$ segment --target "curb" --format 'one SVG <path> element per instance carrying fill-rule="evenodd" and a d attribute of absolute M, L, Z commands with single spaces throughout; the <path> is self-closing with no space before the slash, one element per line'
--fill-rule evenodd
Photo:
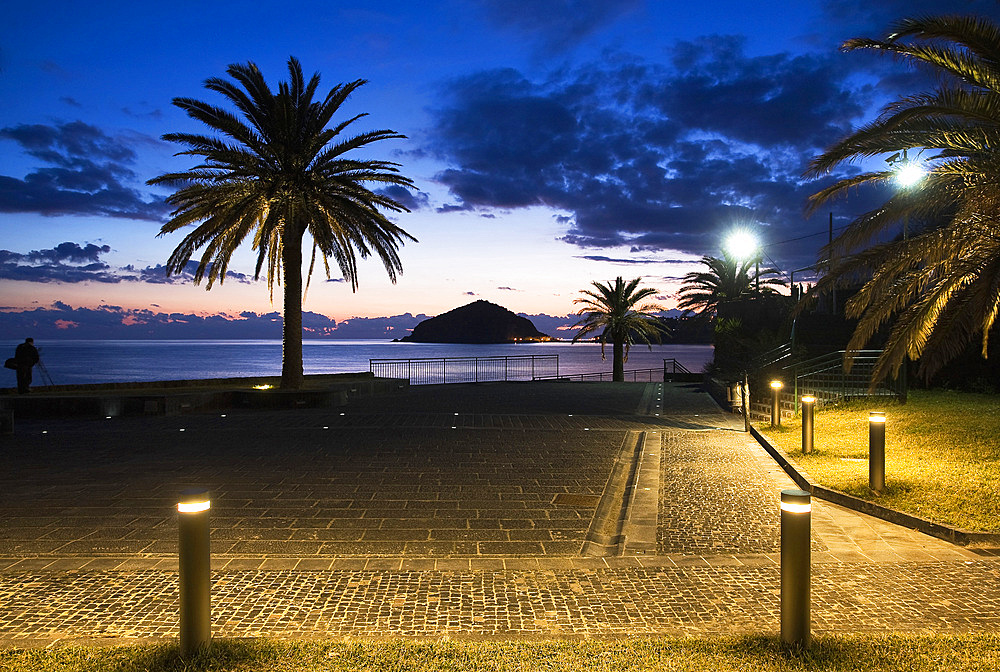
<path fill-rule="evenodd" d="M 902 526 L 920 531 L 925 534 L 962 546 L 1000 546 L 1000 534 L 994 533 L 971 531 L 954 528 L 893 509 L 818 485 L 813 485 L 784 454 L 779 451 L 755 428 L 751 424 L 750 433 L 801 489 L 829 502 Z"/>

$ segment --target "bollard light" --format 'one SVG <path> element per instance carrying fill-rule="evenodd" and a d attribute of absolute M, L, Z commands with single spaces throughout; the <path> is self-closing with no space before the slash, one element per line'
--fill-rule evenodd
<path fill-rule="evenodd" d="M 811 496 L 808 492 L 796 489 L 781 490 L 780 555 L 781 574 L 780 603 L 780 621 L 781 639 L 783 643 L 804 648 L 810 644 L 810 614 L 811 550 L 810 546 L 811 524 Z"/>
<path fill-rule="evenodd" d="M 748 404 L 749 394 L 749 386 L 747 373 L 745 374 L 741 391 L 741 398 L 742 410 L 744 418 L 744 432 L 750 433 L 750 424 Z"/>
<path fill-rule="evenodd" d="M 813 396 L 807 395 L 801 397 L 802 411 L 802 439 L 801 446 L 803 454 L 810 454 L 813 450 L 814 428 L 814 413 L 816 398 Z"/>
<path fill-rule="evenodd" d="M 874 491 L 879 493 L 883 492 L 885 485 L 885 428 L 886 418 L 884 412 L 869 412 L 869 487 Z"/>
<path fill-rule="evenodd" d="M 771 426 L 774 427 L 780 426 L 781 419 L 780 416 L 780 392 L 783 386 L 783 382 L 776 380 L 770 381 L 770 387 L 772 391 L 771 418 Z"/>
<path fill-rule="evenodd" d="M 183 655 L 189 655 L 208 644 L 211 636 L 210 579 L 210 542 L 209 513 L 211 505 L 207 490 L 197 489 L 185 491 L 178 502 L 180 613 L 180 647 Z"/>

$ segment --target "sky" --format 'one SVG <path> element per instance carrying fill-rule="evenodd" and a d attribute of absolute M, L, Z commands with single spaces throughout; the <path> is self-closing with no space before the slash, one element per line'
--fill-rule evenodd
<path fill-rule="evenodd" d="M 273 86 L 286 78 L 289 55 L 322 76 L 322 91 L 359 78 L 368 80 L 343 107 L 343 118 L 367 112 L 353 129 L 392 129 L 407 137 L 370 146 L 357 157 L 394 160 L 419 189 L 395 195 L 412 211 L 391 218 L 417 240 L 400 249 L 404 272 L 393 285 L 377 259 L 361 263 L 357 293 L 337 276 L 314 275 L 305 301 L 307 337 L 369 338 L 402 334 L 420 320 L 481 298 L 533 317 L 541 331 L 568 336 L 574 297 L 592 282 L 641 276 L 668 308 L 675 306 L 681 278 L 705 255 L 719 256 L 727 233 L 741 227 L 757 233 L 769 262 L 806 280 L 828 236 L 829 216 L 838 230 L 886 195 L 865 192 L 807 218 L 807 197 L 845 172 L 813 180 L 801 177 L 810 159 L 852 129 L 873 119 L 888 100 L 929 87 L 927 75 L 873 54 L 839 52 L 841 42 L 855 36 L 883 36 L 892 20 L 917 14 L 974 13 L 1000 20 L 998 2 L 979 0 L 796 0 L 749 3 L 735 0 L 486 0 L 238 2 L 39 2 L 8 5 L 0 34 L 0 328 L 12 338 L 32 332 L 73 338 L 190 337 L 276 337 L 282 298 L 253 277 L 255 256 L 249 248 L 237 254 L 225 281 L 208 291 L 188 273 L 167 277 L 163 265 L 184 234 L 157 235 L 169 215 L 166 188 L 146 186 L 149 178 L 193 166 L 163 134 L 205 131 L 170 102 L 178 96 L 223 103 L 202 85 L 234 63 L 255 62 Z"/>

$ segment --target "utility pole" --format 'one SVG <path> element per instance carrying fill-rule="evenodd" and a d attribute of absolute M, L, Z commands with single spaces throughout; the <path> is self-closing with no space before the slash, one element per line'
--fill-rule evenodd
<path fill-rule="evenodd" d="M 829 241 L 828 249 L 830 252 L 828 255 L 828 262 L 830 265 L 828 272 L 832 269 L 832 251 L 833 229 L 833 213 L 832 210 L 829 214 L 829 224 L 828 243 Z M 837 300 L 836 285 L 834 284 L 832 289 L 831 314 L 834 315 L 837 313 Z"/>

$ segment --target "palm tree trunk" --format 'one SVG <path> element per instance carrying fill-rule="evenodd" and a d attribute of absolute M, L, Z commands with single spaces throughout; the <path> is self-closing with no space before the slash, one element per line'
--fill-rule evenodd
<path fill-rule="evenodd" d="M 613 342 L 613 382 L 624 382 L 624 344 L 621 340 L 615 339 Z"/>
<path fill-rule="evenodd" d="M 302 345 L 302 245 L 303 231 L 297 228 L 285 232 L 282 244 L 282 267 L 284 284 L 283 313 L 282 361 L 281 389 L 301 389 L 304 379 Z"/>

